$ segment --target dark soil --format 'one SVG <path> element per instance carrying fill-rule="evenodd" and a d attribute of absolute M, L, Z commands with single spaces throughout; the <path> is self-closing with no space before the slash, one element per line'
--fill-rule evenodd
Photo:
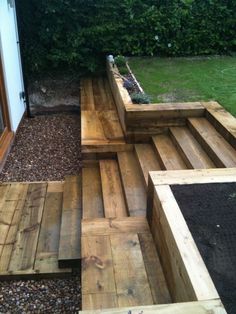
<path fill-rule="evenodd" d="M 78 173 L 81 167 L 80 126 L 80 115 L 76 114 L 50 114 L 48 115 L 41 115 L 30 119 L 24 118 L 17 132 L 13 146 L 0 176 L 0 181 L 47 181 L 64 180 L 64 176 Z"/>
<path fill-rule="evenodd" d="M 229 314 L 236 314 L 236 183 L 225 183 L 223 184 L 208 184 L 172 186 L 172 190 L 184 216 L 200 252 L 226 309 Z"/>

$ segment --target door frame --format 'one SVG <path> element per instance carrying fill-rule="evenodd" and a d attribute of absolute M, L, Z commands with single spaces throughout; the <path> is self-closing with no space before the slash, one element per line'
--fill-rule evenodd
<path fill-rule="evenodd" d="M 0 101 L 2 105 L 1 107 L 4 126 L 5 127 L 1 135 L 0 136 L 0 171 L 2 168 L 5 160 L 10 147 L 13 140 L 14 134 L 11 129 L 11 125 L 9 115 L 8 103 L 7 98 L 6 91 L 6 87 L 4 78 L 3 65 L 1 57 L 1 53 L 0 56 Z"/>

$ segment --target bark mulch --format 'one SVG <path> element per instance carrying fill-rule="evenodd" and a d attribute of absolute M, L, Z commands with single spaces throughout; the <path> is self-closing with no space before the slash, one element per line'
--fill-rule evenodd
<path fill-rule="evenodd" d="M 37 116 L 30 119 L 24 118 L 17 132 L 13 146 L 0 176 L 0 181 L 52 181 L 63 180 L 66 175 L 75 174 L 79 172 L 81 166 L 80 135 L 80 114 L 52 114 Z"/>
<path fill-rule="evenodd" d="M 222 184 L 205 184 L 172 186 L 173 192 L 183 214 L 200 252 L 211 276 L 221 298 L 226 308 L 227 314 L 234 314 L 236 307 L 236 183 L 224 183 Z"/>

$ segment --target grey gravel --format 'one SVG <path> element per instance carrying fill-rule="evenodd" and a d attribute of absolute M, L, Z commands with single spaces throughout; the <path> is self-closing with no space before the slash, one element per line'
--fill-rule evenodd
<path fill-rule="evenodd" d="M 0 313 L 11 313 L 15 314 L 34 313 L 77 313 L 81 308 L 81 296 L 80 292 L 81 288 L 79 275 L 71 278 L 55 279 L 49 279 L 17 281 L 4 281 L 0 282 Z"/>
<path fill-rule="evenodd" d="M 80 114 L 55 114 L 36 116 L 30 119 L 24 118 L 17 132 L 13 146 L 0 176 L 0 181 L 32 181 L 63 180 L 66 175 L 74 174 L 78 173 L 81 167 L 80 126 Z"/>

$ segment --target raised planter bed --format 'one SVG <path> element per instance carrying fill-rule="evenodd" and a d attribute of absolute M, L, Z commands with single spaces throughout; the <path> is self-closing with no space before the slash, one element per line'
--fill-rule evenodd
<path fill-rule="evenodd" d="M 123 79 L 118 75 L 119 71 L 117 67 L 112 65 L 110 62 L 107 62 L 107 74 L 112 91 L 116 104 L 119 116 L 123 129 L 127 135 L 129 133 L 145 134 L 149 133 L 150 134 L 156 133 L 159 128 L 163 128 L 165 126 L 185 125 L 185 117 L 198 117 L 204 115 L 205 109 L 203 105 L 199 102 L 187 103 L 183 103 L 151 104 L 133 104 L 132 100 L 127 90 L 123 85 Z"/>
<path fill-rule="evenodd" d="M 230 263 L 230 258 L 225 260 L 226 263 L 223 268 L 219 269 L 219 273 L 211 268 L 213 242 L 212 247 L 205 245 L 207 240 L 204 236 L 204 232 L 210 231 L 210 225 L 214 218 L 212 217 L 220 217 L 223 213 L 219 203 L 214 208 L 214 216 L 209 213 L 212 210 L 211 203 L 217 192 L 215 183 L 223 183 L 223 186 L 228 185 L 229 189 L 232 189 L 232 181 L 235 188 L 236 180 L 236 169 L 230 169 L 191 170 L 179 171 L 157 172 L 150 172 L 149 177 L 148 204 L 148 220 L 156 247 L 158 251 L 171 295 L 175 302 L 199 300 L 206 300 L 219 298 L 217 290 L 231 313 L 233 295 L 236 292 L 232 288 L 234 284 L 224 281 L 228 274 L 223 273 L 232 271 Z M 226 244 L 222 251 L 218 251 L 214 258 L 215 265 L 222 265 L 222 259 L 232 253 L 232 258 L 236 255 L 229 251 Z M 204 213 L 204 202 L 207 201 L 207 196 L 209 201 L 209 212 Z M 219 240 L 225 241 L 223 236 L 232 237 L 233 233 L 225 232 Z M 210 191 L 215 192 L 213 198 L 210 195 Z M 203 222 L 206 227 L 202 232 Z M 234 192 L 228 196 L 235 197 Z M 206 191 L 206 195 L 202 195 L 204 191 Z M 195 191 L 202 192 L 197 194 Z M 193 224 L 197 221 L 197 225 Z M 232 299 L 228 301 L 228 297 Z M 230 210 L 226 208 L 225 211 Z M 216 226 L 217 229 L 221 228 Z M 206 189 L 208 189 L 208 195 Z"/>
<path fill-rule="evenodd" d="M 148 104 L 133 104 L 130 96 L 127 90 L 123 85 L 123 81 L 121 77 L 115 73 L 119 72 L 116 66 L 113 67 L 111 63 L 107 61 L 107 75 L 113 95 L 122 127 L 128 141 L 133 142 L 145 140 L 151 135 L 155 134 L 162 133 L 171 126 L 181 126 L 186 125 L 187 118 L 196 117 L 205 117 L 211 124 L 215 126 L 220 133 L 229 141 L 232 146 L 236 147 L 236 137 L 235 118 L 216 102 L 200 102 L 170 103 Z"/>

